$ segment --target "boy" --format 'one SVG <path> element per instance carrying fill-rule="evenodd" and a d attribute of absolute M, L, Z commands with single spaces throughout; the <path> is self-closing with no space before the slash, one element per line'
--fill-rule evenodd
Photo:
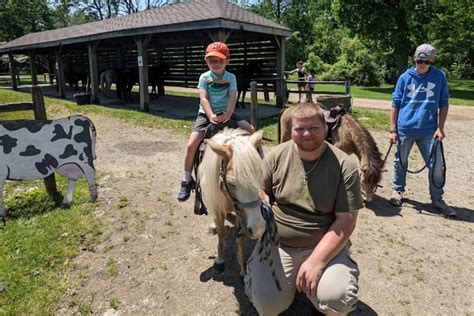
<path fill-rule="evenodd" d="M 181 184 L 181 188 L 177 198 L 179 202 L 184 202 L 190 197 L 190 193 L 194 185 L 194 181 L 191 175 L 194 157 L 200 143 L 209 124 L 224 124 L 229 127 L 234 128 L 242 128 L 251 134 L 255 131 L 254 127 L 235 113 L 237 89 L 236 79 L 235 75 L 226 71 L 225 68 L 229 63 L 230 53 L 226 44 L 221 42 L 210 43 L 205 52 L 205 61 L 210 70 L 200 75 L 198 86 L 200 97 L 200 106 L 198 115 L 193 125 L 191 134 L 188 141 L 184 164 L 184 169 Z"/>
<path fill-rule="evenodd" d="M 445 73 L 434 66 L 436 55 L 436 49 L 431 44 L 423 44 L 417 47 L 414 56 L 415 66 L 409 69 L 399 77 L 394 91 L 392 95 L 392 104 L 390 118 L 390 129 L 389 139 L 392 144 L 399 143 L 394 161 L 394 170 L 392 184 L 393 192 L 389 202 L 395 206 L 401 207 L 406 184 L 406 167 L 412 146 L 416 143 L 425 161 L 429 161 L 432 148 L 436 139 L 442 142 L 445 137 L 444 128 L 448 113 L 449 105 L 449 95 L 448 84 Z M 442 162 L 444 159 L 438 146 L 435 154 L 436 163 L 429 163 L 429 190 L 433 206 L 447 216 L 456 216 L 456 210 L 446 204 L 443 199 L 444 189 L 438 185 L 444 182 L 445 175 Z"/>

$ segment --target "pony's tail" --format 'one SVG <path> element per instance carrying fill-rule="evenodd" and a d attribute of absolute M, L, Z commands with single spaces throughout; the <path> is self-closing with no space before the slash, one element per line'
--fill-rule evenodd
<path fill-rule="evenodd" d="M 105 71 L 103 71 L 100 75 L 100 83 L 101 93 L 104 93 L 105 89 Z"/>

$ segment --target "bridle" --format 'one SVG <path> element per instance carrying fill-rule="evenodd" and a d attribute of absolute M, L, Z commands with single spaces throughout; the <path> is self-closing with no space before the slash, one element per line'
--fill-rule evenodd
<path fill-rule="evenodd" d="M 238 200 L 231 191 L 227 182 L 226 170 L 229 162 L 224 159 L 222 159 L 220 167 L 220 180 L 221 184 L 220 186 L 222 191 L 226 193 L 232 201 L 234 209 L 235 209 L 237 214 L 243 219 L 243 213 L 245 208 L 259 207 L 262 201 L 258 198 L 254 200 L 247 202 L 243 203 Z"/>

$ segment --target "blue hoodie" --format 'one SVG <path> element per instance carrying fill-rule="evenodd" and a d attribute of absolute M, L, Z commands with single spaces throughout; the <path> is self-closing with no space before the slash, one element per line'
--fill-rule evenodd
<path fill-rule="evenodd" d="M 449 106 L 449 94 L 447 80 L 444 72 L 431 65 L 429 71 L 424 74 L 420 74 L 415 71 L 415 67 L 410 68 L 401 75 L 398 80 L 394 91 L 392 95 L 392 107 L 398 108 L 398 117 L 397 124 L 398 134 L 402 136 L 424 136 L 433 135 L 438 126 L 438 108 Z"/>

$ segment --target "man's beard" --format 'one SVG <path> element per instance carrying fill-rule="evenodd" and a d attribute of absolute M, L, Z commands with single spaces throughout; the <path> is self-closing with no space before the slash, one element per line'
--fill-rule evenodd
<path fill-rule="evenodd" d="M 323 141 L 320 141 L 316 139 L 313 139 L 304 141 L 297 140 L 299 141 L 293 140 L 300 149 L 307 152 L 311 152 L 316 150 L 322 145 Z"/>

